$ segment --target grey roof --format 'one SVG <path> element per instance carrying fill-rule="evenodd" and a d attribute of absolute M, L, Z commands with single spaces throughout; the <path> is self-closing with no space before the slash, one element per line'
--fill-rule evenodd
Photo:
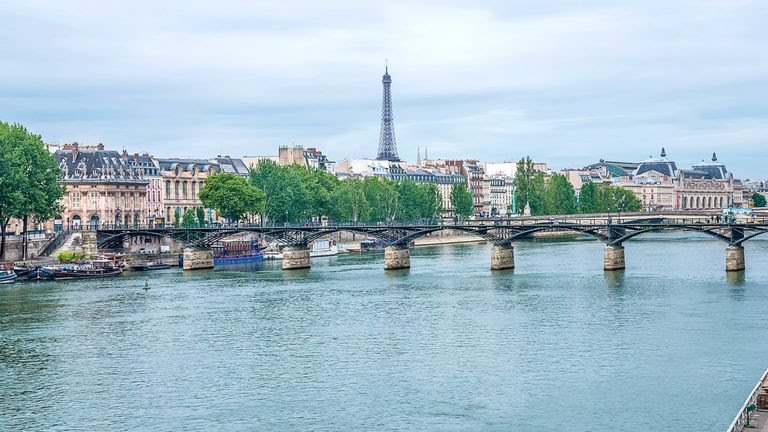
<path fill-rule="evenodd" d="M 158 158 L 157 161 L 161 169 L 165 171 L 173 170 L 177 164 L 180 164 L 184 170 L 191 170 L 196 165 L 199 171 L 207 171 L 212 166 L 218 170 L 217 164 L 213 163 L 209 160 L 201 159 L 190 159 L 168 158 L 162 159 Z"/>
<path fill-rule="evenodd" d="M 121 157 L 120 152 L 105 150 L 83 150 L 77 151 L 59 150 L 54 153 L 54 158 L 62 171 L 61 182 L 94 182 L 113 183 L 118 182 L 125 183 L 148 184 L 147 180 L 142 177 L 137 169 Z"/>

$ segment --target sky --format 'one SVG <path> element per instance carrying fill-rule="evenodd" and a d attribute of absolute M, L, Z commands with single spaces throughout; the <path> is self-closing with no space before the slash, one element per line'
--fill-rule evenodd
<path fill-rule="evenodd" d="M 418 149 L 428 149 L 429 157 L 511 162 L 527 155 L 556 169 L 581 167 L 599 160 L 639 161 L 658 155 L 662 146 L 680 168 L 717 155 L 739 178 L 768 179 L 768 3 L 763 0 L 589 1 L 363 1 L 84 1 L 0 1 L 0 121 L 20 123 L 50 143 L 104 143 L 108 149 L 149 152 L 159 157 L 196 157 L 274 155 L 282 144 L 318 148 L 332 159 L 375 157 L 378 145 L 384 64 L 388 58 L 399 157 L 414 162 Z"/>

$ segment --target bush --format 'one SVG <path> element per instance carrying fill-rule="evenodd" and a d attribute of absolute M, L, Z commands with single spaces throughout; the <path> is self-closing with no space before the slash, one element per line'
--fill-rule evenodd
<path fill-rule="evenodd" d="M 70 262 L 77 261 L 83 258 L 83 254 L 71 251 L 64 251 L 59 254 L 57 258 L 58 258 L 59 262 L 64 263 Z"/>

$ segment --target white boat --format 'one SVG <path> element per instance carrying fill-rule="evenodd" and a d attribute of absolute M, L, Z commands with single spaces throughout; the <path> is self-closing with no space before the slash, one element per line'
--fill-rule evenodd
<path fill-rule="evenodd" d="M 340 252 L 337 244 L 335 240 L 327 239 L 317 239 L 312 244 L 310 250 L 310 257 L 320 257 L 338 255 Z M 280 252 L 274 251 L 266 251 L 262 253 L 265 260 L 282 260 L 284 255 Z"/>
<path fill-rule="evenodd" d="M 339 254 L 339 249 L 337 244 L 335 240 L 327 239 L 317 239 L 312 243 L 312 247 L 310 250 L 310 257 L 317 257 L 337 255 Z"/>

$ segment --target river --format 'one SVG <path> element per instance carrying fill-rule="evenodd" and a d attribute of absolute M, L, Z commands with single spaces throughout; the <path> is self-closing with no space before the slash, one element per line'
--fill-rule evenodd
<path fill-rule="evenodd" d="M 112 280 L 0 285 L 0 430 L 291 431 L 724 431 L 768 363 L 768 240 L 746 241 L 747 271 L 726 276 L 724 243 L 695 234 L 650 234 L 626 242 L 627 270 L 609 273 L 602 271 L 603 245 L 593 240 L 517 242 L 515 271 L 490 273 L 490 245 L 480 244 L 417 248 L 412 251 L 411 270 L 384 273 L 382 255 L 349 255 L 313 260 L 312 270 L 283 273 L 277 263 L 268 262 L 253 272 L 224 270 L 184 272 L 177 269 L 148 273 L 150 290 L 144 291 L 145 275 L 127 275 Z"/>

